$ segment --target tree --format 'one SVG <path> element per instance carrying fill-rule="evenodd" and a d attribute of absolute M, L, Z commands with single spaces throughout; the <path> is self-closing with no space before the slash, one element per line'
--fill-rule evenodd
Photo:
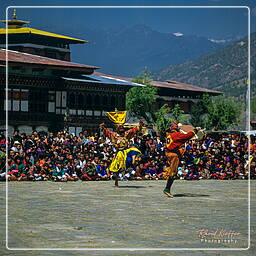
<path fill-rule="evenodd" d="M 196 104 L 192 107 L 191 114 L 191 124 L 197 127 L 201 127 L 208 128 L 210 125 L 209 112 L 209 108 L 210 110 L 212 106 L 212 98 L 208 95 L 210 94 L 203 94 Z"/>
<path fill-rule="evenodd" d="M 143 119 L 149 124 L 153 125 L 159 134 L 164 131 L 168 128 L 171 119 L 166 116 L 171 112 L 169 108 L 166 104 L 159 109 L 157 106 L 157 99 L 158 95 L 157 92 L 157 88 L 151 84 L 151 79 L 149 71 L 145 68 L 144 72 L 134 79 L 132 81 L 144 85 L 144 86 L 133 87 L 127 92 L 126 97 L 126 106 L 131 116 L 135 117 L 139 119 Z"/>
<path fill-rule="evenodd" d="M 167 104 L 164 104 L 156 113 L 156 126 L 158 133 L 163 133 L 170 127 L 170 123 L 174 120 L 171 118 L 167 116 L 170 114 L 170 109 Z"/>
<path fill-rule="evenodd" d="M 181 109 L 179 104 L 175 104 L 174 108 L 171 110 L 171 113 L 173 117 L 176 121 L 181 122 L 183 114 L 184 114 L 184 111 Z"/>
<path fill-rule="evenodd" d="M 148 84 L 142 87 L 134 87 L 129 90 L 126 95 L 126 103 L 127 109 L 131 115 L 140 119 L 144 119 L 147 123 L 151 124 L 155 122 L 156 120 L 155 114 L 156 110 L 156 108 L 157 88 L 151 85 Z"/>
<path fill-rule="evenodd" d="M 230 99 L 224 99 L 224 97 L 217 97 L 209 107 L 208 110 L 209 111 L 210 127 L 215 130 L 224 130 L 228 129 L 231 125 L 236 125 L 239 117 L 240 116 L 241 108 L 238 103 Z"/>
<path fill-rule="evenodd" d="M 152 78 L 151 80 L 151 75 L 148 69 L 146 68 L 145 67 L 144 71 L 135 78 L 132 81 L 139 84 L 146 85 L 139 87 L 135 87 L 129 90 L 126 95 L 126 105 L 127 109 L 131 115 L 140 119 L 144 119 L 148 124 L 154 124 L 156 121 L 156 117 L 155 112 L 157 111 L 156 106 L 156 100 L 158 96 L 157 91 L 157 87 L 156 87 L 151 84 Z"/>
<path fill-rule="evenodd" d="M 253 119 L 256 115 L 256 96 L 255 96 L 251 99 L 250 104 L 251 102 L 251 111 L 252 117 Z"/>
<path fill-rule="evenodd" d="M 195 126 L 203 127 L 208 129 L 219 130 L 225 130 L 232 126 L 232 125 L 236 125 L 241 112 L 241 108 L 238 103 L 230 99 L 225 99 L 223 96 L 219 97 L 215 97 L 214 99 L 207 94 L 204 94 L 201 98 L 196 104 L 193 108 L 191 114 L 191 123 Z"/>

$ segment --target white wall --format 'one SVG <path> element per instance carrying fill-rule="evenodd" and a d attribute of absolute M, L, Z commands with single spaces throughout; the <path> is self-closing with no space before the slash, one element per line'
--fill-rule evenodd
<path fill-rule="evenodd" d="M 18 127 L 19 132 L 20 130 L 20 135 L 22 133 L 31 134 L 32 132 L 32 127 L 31 126 L 21 125 L 19 126 Z"/>

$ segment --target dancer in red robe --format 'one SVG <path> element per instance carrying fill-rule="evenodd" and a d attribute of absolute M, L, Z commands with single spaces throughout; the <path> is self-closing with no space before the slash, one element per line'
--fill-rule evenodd
<path fill-rule="evenodd" d="M 169 166 L 164 169 L 164 171 L 163 175 L 164 179 L 167 179 L 167 183 L 165 188 L 163 192 L 167 195 L 167 196 L 172 198 L 173 196 L 170 191 L 176 175 L 177 175 L 179 162 L 185 152 L 185 143 L 193 137 L 198 133 L 199 129 L 195 129 L 185 134 L 181 132 L 180 131 L 177 121 L 173 121 L 170 128 L 171 131 L 167 134 L 166 139 L 166 149 L 165 154 L 167 159 L 167 163 Z"/>

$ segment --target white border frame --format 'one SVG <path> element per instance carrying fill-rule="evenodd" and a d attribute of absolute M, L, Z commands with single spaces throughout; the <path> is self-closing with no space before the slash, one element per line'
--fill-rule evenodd
<path fill-rule="evenodd" d="M 104 248 L 10 248 L 8 245 L 8 179 L 6 175 L 6 245 L 6 249 L 16 251 L 24 251 L 28 250 L 39 251 L 83 251 L 148 251 L 211 251 L 244 251 L 250 249 L 250 240 L 251 236 L 250 231 L 251 231 L 250 226 L 251 222 L 250 217 L 250 203 L 251 205 L 250 196 L 250 162 L 248 168 L 249 172 L 248 181 L 248 247 L 244 248 L 161 248 L 157 247 L 147 248 L 127 248 L 108 248 L 110 247 Z M 196 9 L 194 8 L 205 9 L 213 8 L 220 9 L 232 8 L 241 9 L 248 9 L 248 76 L 247 101 L 248 119 L 247 122 L 249 132 L 250 130 L 250 55 L 250 39 L 251 23 L 250 17 L 251 13 L 250 11 L 250 7 L 246 6 L 8 6 L 6 9 L 6 20 L 8 20 L 8 10 L 11 8 L 50 8 L 73 8 L 71 9 L 80 8 L 100 8 L 98 9 L 107 8 L 121 8 L 138 8 L 136 9 L 144 8 L 148 9 L 153 8 L 161 9 L 162 8 L 174 8 L 183 9 L 187 8 Z M 6 89 L 6 131 L 6 139 L 8 135 L 8 33 L 6 33 Z M 8 161 L 8 143 L 6 143 L 6 161 Z M 250 134 L 247 139 L 249 139 L 248 144 L 250 144 Z M 6 165 L 6 174 L 8 173 L 7 163 Z M 248 152 L 250 153 L 250 150 L 248 146 Z M 248 153 L 248 161 L 250 157 Z M 6 27 L 8 32 L 7 22 Z"/>

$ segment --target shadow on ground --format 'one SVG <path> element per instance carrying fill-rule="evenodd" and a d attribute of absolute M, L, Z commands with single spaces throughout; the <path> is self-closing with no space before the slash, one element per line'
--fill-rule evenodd
<path fill-rule="evenodd" d="M 209 197 L 209 195 L 205 194 L 195 194 L 189 193 L 186 193 L 182 194 L 174 194 L 174 197 Z"/>
<path fill-rule="evenodd" d="M 121 185 L 123 186 L 118 186 L 118 188 L 144 188 L 147 186 L 143 186 L 131 185 Z"/>

